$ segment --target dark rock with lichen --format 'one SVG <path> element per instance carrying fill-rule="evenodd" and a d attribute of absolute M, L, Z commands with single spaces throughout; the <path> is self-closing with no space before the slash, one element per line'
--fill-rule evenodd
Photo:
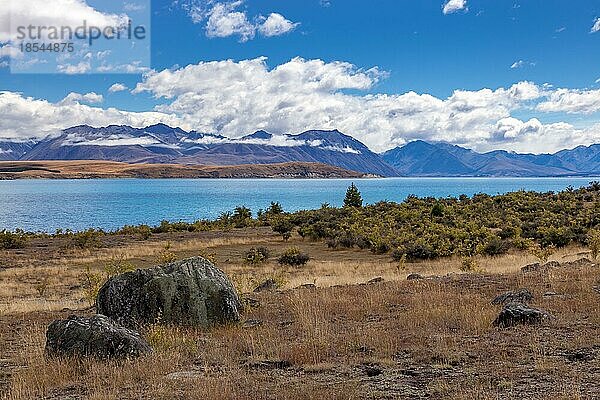
<path fill-rule="evenodd" d="M 520 325 L 535 325 L 540 324 L 546 320 L 551 318 L 551 315 L 544 311 L 536 308 L 534 308 L 522 303 L 509 303 L 504 306 L 497 318 L 493 321 L 493 325 L 497 327 L 504 328 Z"/>
<path fill-rule="evenodd" d="M 137 357 L 151 352 L 152 348 L 141 336 L 138 332 L 119 325 L 104 315 L 95 315 L 91 317 L 83 317 L 71 316 L 65 320 L 56 320 L 50 324 L 47 330 L 45 351 L 48 356 L 69 357 L 93 357 L 102 359 L 117 358 L 128 358 Z"/>
<path fill-rule="evenodd" d="M 496 305 L 500 305 L 514 302 L 526 304 L 533 300 L 534 296 L 528 289 L 518 289 L 520 290 L 506 292 L 497 296 L 497 297 L 493 299 L 492 304 Z"/>
<path fill-rule="evenodd" d="M 142 324 L 160 323 L 207 327 L 231 323 L 237 323 L 240 319 L 241 302 L 235 289 L 226 274 L 204 258 L 194 257 L 149 269 L 132 271 L 109 279 L 100 290 L 97 299 L 97 312 L 108 316 L 125 326 L 136 327 Z"/>

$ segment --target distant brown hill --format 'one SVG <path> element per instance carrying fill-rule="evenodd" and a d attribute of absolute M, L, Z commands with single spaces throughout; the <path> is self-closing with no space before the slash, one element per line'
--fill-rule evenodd
<path fill-rule="evenodd" d="M 273 164 L 256 164 L 225 166 L 182 165 L 176 164 L 132 164 L 117 162 L 83 160 L 85 161 L 10 161 L 0 162 L 0 179 L 33 179 L 37 178 L 52 179 L 81 179 L 104 178 L 146 178 L 150 179 L 161 178 L 357 178 L 373 176 L 321 163 L 294 162 Z"/>

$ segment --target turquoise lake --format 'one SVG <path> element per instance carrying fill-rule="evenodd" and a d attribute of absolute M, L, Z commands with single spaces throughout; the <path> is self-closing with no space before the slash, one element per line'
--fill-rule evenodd
<path fill-rule="evenodd" d="M 470 195 L 478 193 L 497 194 L 523 189 L 544 192 L 562 190 L 570 186 L 579 188 L 599 178 L 581 178 L 400 178 L 353 180 L 273 180 L 181 179 L 147 180 L 141 179 L 81 180 L 26 180 L 0 181 L 0 229 L 54 232 L 58 228 L 80 230 L 93 227 L 112 230 L 127 224 L 146 224 L 155 225 L 164 219 L 172 221 L 190 221 L 216 218 L 221 212 L 230 211 L 238 205 L 244 205 L 255 211 L 268 207 L 271 201 L 279 201 L 286 211 L 317 208 L 326 202 L 337 206 L 342 204 L 346 188 L 354 181 L 368 204 L 383 200 L 400 202 L 410 195 L 440 197 Z"/>

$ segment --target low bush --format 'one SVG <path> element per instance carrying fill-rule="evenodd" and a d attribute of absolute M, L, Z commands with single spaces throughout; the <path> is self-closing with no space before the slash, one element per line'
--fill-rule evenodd
<path fill-rule="evenodd" d="M 306 265 L 310 259 L 309 255 L 300 251 L 300 249 L 294 247 L 286 250 L 278 259 L 279 264 L 287 266 L 298 267 Z"/>
<path fill-rule="evenodd" d="M 76 247 L 81 249 L 92 248 L 96 248 L 101 246 L 100 237 L 104 234 L 102 231 L 93 229 L 88 229 L 83 231 L 70 234 L 70 247 Z"/>
<path fill-rule="evenodd" d="M 19 230 L 12 232 L 3 229 L 0 233 L 0 249 L 16 249 L 25 248 L 27 241 L 27 236 L 23 231 Z"/>
<path fill-rule="evenodd" d="M 470 272 L 479 272 L 480 270 L 479 266 L 476 260 L 470 257 L 466 257 L 461 260 L 461 263 L 460 270 L 467 273 Z"/>
<path fill-rule="evenodd" d="M 177 260 L 177 257 L 175 253 L 171 251 L 172 245 L 170 242 L 167 242 L 161 250 L 156 254 L 158 264 L 167 264 L 173 262 Z"/>
<path fill-rule="evenodd" d="M 588 233 L 588 239 L 587 237 L 588 245 L 590 248 L 592 256 L 593 259 L 597 259 L 600 254 L 600 230 L 593 230 Z"/>
<path fill-rule="evenodd" d="M 264 263 L 269 259 L 270 255 L 269 250 L 265 247 L 260 247 L 254 248 L 254 247 L 245 253 L 243 257 L 246 264 L 255 265 L 260 265 Z"/>
<path fill-rule="evenodd" d="M 425 260 L 437 258 L 437 254 L 431 245 L 428 244 L 421 241 L 415 241 L 406 243 L 399 249 L 394 251 L 394 254 L 398 257 L 399 254 L 405 255 L 406 259 L 410 261 L 421 260 Z"/>
<path fill-rule="evenodd" d="M 293 228 L 294 230 L 294 225 L 290 219 L 283 216 L 275 217 L 271 222 L 271 227 L 273 231 L 281 235 L 284 241 L 288 241 L 291 236 Z"/>
<path fill-rule="evenodd" d="M 496 256 L 505 254 L 509 251 L 510 247 L 510 243 L 509 242 L 498 237 L 493 237 L 484 245 L 481 251 L 484 254 L 490 256 Z"/>

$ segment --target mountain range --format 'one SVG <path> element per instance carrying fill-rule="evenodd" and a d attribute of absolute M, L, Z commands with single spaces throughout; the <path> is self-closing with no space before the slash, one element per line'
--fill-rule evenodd
<path fill-rule="evenodd" d="M 72 160 L 96 160 L 113 161 L 137 164 L 173 164 L 219 166 L 257 164 L 275 164 L 295 162 L 322 163 L 357 172 L 382 176 L 508 176 L 520 177 L 587 176 L 600 175 L 600 145 L 582 146 L 552 154 L 520 154 L 501 150 L 484 153 L 445 143 L 431 143 L 418 140 L 377 155 L 361 142 L 336 130 L 312 130 L 297 134 L 274 135 L 261 130 L 238 139 L 193 131 L 189 132 L 162 124 L 158 124 L 143 128 L 113 125 L 99 128 L 84 125 L 65 129 L 59 134 L 37 141 L 0 141 L 0 160 L 11 161 Z"/>
<path fill-rule="evenodd" d="M 445 143 L 430 143 L 418 140 L 388 151 L 382 154 L 382 159 L 395 168 L 400 176 L 469 176 L 530 177 L 589 176 L 600 175 L 600 145 L 580 146 L 570 150 L 563 150 L 553 154 L 521 154 L 500 150 L 484 153 L 480 153 L 458 146 Z"/>

